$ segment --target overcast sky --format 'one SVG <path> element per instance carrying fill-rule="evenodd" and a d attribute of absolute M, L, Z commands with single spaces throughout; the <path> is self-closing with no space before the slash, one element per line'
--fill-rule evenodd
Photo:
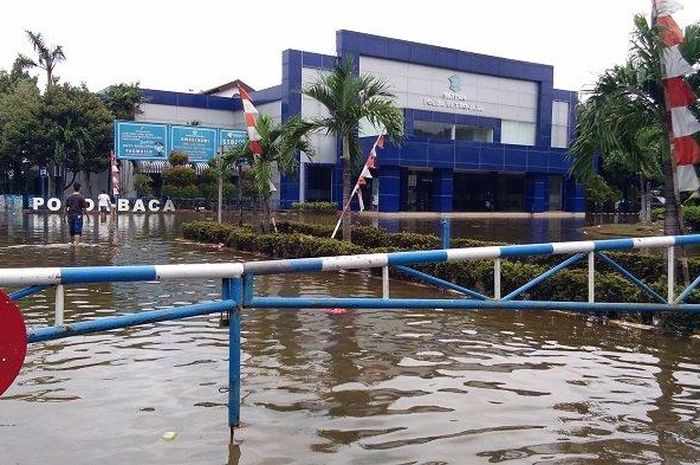
<path fill-rule="evenodd" d="M 586 87 L 606 68 L 626 58 L 634 13 L 649 15 L 651 0 L 479 0 L 408 2 L 354 0 L 347 2 L 301 0 L 280 2 L 266 0 L 248 1 L 166 1 L 132 0 L 80 2 L 76 1 L 12 0 L 4 3 L 0 22 L 0 68 L 9 69 L 17 53 L 32 54 L 24 29 L 42 32 L 49 43 L 63 45 L 68 60 L 56 70 L 61 79 L 76 83 L 84 82 L 94 91 L 113 83 L 140 81 L 142 87 L 182 91 L 198 91 L 239 78 L 258 90 L 281 82 L 281 52 L 289 48 L 328 54 L 335 54 L 335 30 L 346 29 L 475 52 L 554 65 L 555 87 L 576 90 Z M 674 16 L 681 26 L 700 20 L 700 0 L 680 0 L 686 8 Z"/>

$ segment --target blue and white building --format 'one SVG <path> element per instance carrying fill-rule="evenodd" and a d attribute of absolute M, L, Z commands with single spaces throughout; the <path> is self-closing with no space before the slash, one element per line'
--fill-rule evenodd
<path fill-rule="evenodd" d="M 576 92 L 554 89 L 552 66 L 489 56 L 389 38 L 343 30 L 336 33 L 337 57 L 296 50 L 283 51 L 281 85 L 251 93 L 251 98 L 260 112 L 282 121 L 294 115 L 312 117 L 324 114 L 325 107 L 300 92 L 305 86 L 332 70 L 336 59 L 354 58 L 359 73 L 368 73 L 383 79 L 389 83 L 404 114 L 406 138 L 400 145 L 388 143 L 378 156 L 378 168 L 369 189 L 382 212 L 413 211 L 520 211 L 536 213 L 550 211 L 584 212 L 584 187 L 566 175 L 570 166 L 566 154 L 575 126 Z M 146 103 L 139 120 L 180 124 L 192 121 L 224 128 L 244 128 L 241 101 L 224 85 L 221 93 L 188 94 L 145 89 Z M 298 201 L 330 200 L 340 202 L 342 195 L 342 169 L 339 159 L 339 143 L 334 137 L 317 134 L 313 136 L 316 152 L 312 160 L 301 153 L 298 176 L 280 179 L 278 196 L 282 208 Z M 368 151 L 378 131 L 363 123 L 359 130 L 362 144 Z"/>

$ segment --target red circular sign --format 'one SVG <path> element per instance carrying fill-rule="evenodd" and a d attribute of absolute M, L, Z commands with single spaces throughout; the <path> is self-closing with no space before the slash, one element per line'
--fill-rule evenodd
<path fill-rule="evenodd" d="M 25 358 L 27 346 L 27 337 L 26 330 L 21 311 L 17 305 L 9 299 L 6 293 L 0 290 L 0 396 L 4 393 L 14 381 L 19 373 Z"/>

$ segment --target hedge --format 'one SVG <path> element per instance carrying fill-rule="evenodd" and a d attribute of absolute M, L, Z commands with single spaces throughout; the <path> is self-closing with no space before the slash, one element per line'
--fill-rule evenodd
<path fill-rule="evenodd" d="M 382 229 L 369 226 L 353 227 L 353 244 L 330 238 L 333 226 L 283 221 L 278 224 L 279 234 L 261 234 L 250 227 L 236 227 L 231 225 L 202 221 L 185 224 L 184 229 L 185 238 L 193 240 L 222 243 L 238 250 L 260 253 L 276 258 L 300 258 L 369 253 L 378 253 L 439 248 L 441 242 L 436 236 L 411 233 L 389 233 Z M 493 260 L 475 260 L 473 261 L 419 265 L 415 268 L 442 279 L 488 294 L 493 290 Z M 545 284 L 532 288 L 525 296 L 536 300 L 569 301 L 576 300 L 585 301 L 588 293 L 588 280 L 585 260 L 581 260 L 578 264 L 553 276 Z M 650 302 L 646 294 L 617 273 L 612 272 L 604 263 L 597 261 L 595 299 L 600 302 Z M 563 260 L 562 256 L 544 256 L 503 260 L 502 265 L 502 294 L 506 295 Z M 632 252 L 612 252 L 607 255 L 644 281 L 661 295 L 665 295 L 664 259 L 660 254 L 656 255 Z M 496 245 L 501 243 L 464 239 L 453 239 L 452 247 L 475 247 Z M 691 259 L 690 270 L 693 276 L 700 274 L 700 259 Z M 392 268 L 391 276 L 410 281 L 414 281 Z M 684 324 L 684 329 L 692 329 L 699 319 L 695 318 Z M 641 316 L 625 315 L 627 319 L 641 320 Z M 689 301 L 697 302 L 700 296 L 696 292 Z M 373 273 L 378 274 L 382 270 L 374 268 Z"/>
<path fill-rule="evenodd" d="M 292 209 L 298 211 L 311 212 L 329 214 L 335 214 L 338 209 L 336 202 L 322 202 L 294 202 L 292 205 Z"/>

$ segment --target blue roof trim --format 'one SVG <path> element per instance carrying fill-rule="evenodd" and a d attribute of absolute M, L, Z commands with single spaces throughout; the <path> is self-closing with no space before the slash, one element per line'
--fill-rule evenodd
<path fill-rule="evenodd" d="M 141 94 L 146 103 L 209 109 L 233 111 L 242 109 L 242 104 L 240 100 L 226 97 L 209 96 L 209 95 L 167 91 L 152 89 L 141 89 Z"/>
<path fill-rule="evenodd" d="M 278 85 L 268 88 L 253 92 L 250 95 L 252 100 L 255 105 L 260 105 L 280 100 L 282 99 L 283 91 L 283 85 Z M 239 100 L 238 98 L 233 100 Z"/>
<path fill-rule="evenodd" d="M 463 51 L 402 40 L 345 30 L 339 30 L 336 35 L 338 56 L 349 54 L 369 56 L 386 59 L 413 63 L 467 72 L 534 81 L 552 81 L 553 75 L 553 67 L 549 65 L 528 62 Z"/>
<path fill-rule="evenodd" d="M 301 51 L 301 61 L 302 67 L 307 68 L 326 70 L 332 70 L 334 69 L 337 58 L 333 56 L 326 55 L 309 52 Z"/>
<path fill-rule="evenodd" d="M 558 89 L 553 89 L 553 99 L 557 101 L 561 101 L 576 102 L 578 99 L 578 92 L 574 91 Z"/>

